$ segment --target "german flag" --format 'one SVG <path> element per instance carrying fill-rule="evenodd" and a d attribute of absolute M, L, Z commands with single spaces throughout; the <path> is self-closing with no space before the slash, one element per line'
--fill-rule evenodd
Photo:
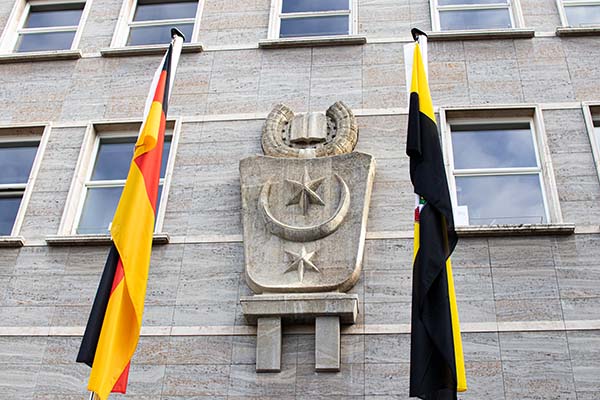
<path fill-rule="evenodd" d="M 172 42 L 155 75 L 146 106 L 144 121 L 135 145 L 133 157 L 125 185 L 111 225 L 112 246 L 105 266 L 77 358 L 77 362 L 83 362 L 92 367 L 88 387 L 100 400 L 106 400 L 111 392 L 126 393 L 130 361 L 136 349 L 141 328 L 154 228 L 169 94 L 183 42 L 183 35 L 174 28 Z"/>
<path fill-rule="evenodd" d="M 410 158 L 410 177 L 419 200 L 415 213 L 411 339 L 410 396 L 430 400 L 455 400 L 458 392 L 467 390 L 457 306 L 453 282 L 450 255 L 458 242 L 454 226 L 452 209 L 433 107 L 420 48 L 416 42 L 413 59 L 407 142 L 407 153 Z"/>

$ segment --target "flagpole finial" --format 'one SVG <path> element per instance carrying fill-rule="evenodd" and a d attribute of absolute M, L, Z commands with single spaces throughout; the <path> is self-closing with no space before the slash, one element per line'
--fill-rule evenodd
<path fill-rule="evenodd" d="M 412 36 L 415 41 L 418 41 L 419 36 L 424 35 L 422 36 L 428 37 L 428 35 L 424 32 L 417 28 L 412 28 L 411 31 Z"/>
<path fill-rule="evenodd" d="M 180 37 L 185 41 L 185 37 L 184 35 L 179 29 L 175 28 L 171 28 L 171 37 L 174 38 L 175 36 L 179 36 Z"/>

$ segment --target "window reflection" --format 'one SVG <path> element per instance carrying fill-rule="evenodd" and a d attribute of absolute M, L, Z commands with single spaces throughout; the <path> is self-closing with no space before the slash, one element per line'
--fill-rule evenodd
<path fill-rule="evenodd" d="M 528 175 L 480 176 L 456 177 L 456 185 L 458 205 L 467 207 L 468 219 L 470 225 L 518 224 L 522 223 L 531 224 L 546 223 L 545 212 L 539 174 L 534 174 Z"/>
<path fill-rule="evenodd" d="M 0 236 L 11 235 L 31 171 L 38 147 L 38 142 L 19 142 L 15 143 L 0 143 L 0 180 Z"/>
<path fill-rule="evenodd" d="M 508 8 L 503 8 L 499 9 L 471 10 L 448 11 L 450 10 L 440 10 L 440 26 L 442 30 L 456 30 L 499 29 L 511 28 L 512 24 Z"/>
<path fill-rule="evenodd" d="M 479 126 L 476 131 L 470 126 L 453 125 L 452 144 L 456 169 L 515 167 L 533 167 L 537 166 L 536 155 L 532 134 L 529 127 L 521 125 L 505 126 L 501 129 L 496 129 L 492 126 Z"/>

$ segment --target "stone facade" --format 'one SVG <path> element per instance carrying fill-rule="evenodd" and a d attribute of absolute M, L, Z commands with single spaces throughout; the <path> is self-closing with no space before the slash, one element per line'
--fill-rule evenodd
<path fill-rule="evenodd" d="M 110 398 L 135 400 L 232 399 L 407 399 L 408 394 L 413 198 L 405 149 L 407 118 L 403 49 L 412 26 L 431 29 L 429 3 L 425 0 L 359 0 L 359 34 L 367 36 L 367 44 L 346 46 L 258 49 L 258 41 L 267 37 L 270 1 L 206 0 L 200 24 L 200 39 L 205 51 L 182 55 L 168 116 L 182 122 L 162 231 L 170 235 L 170 243 L 153 248 L 142 337 L 132 365 L 128 395 Z M 576 224 L 573 235 L 474 237 L 460 239 L 453 261 L 470 390 L 461 399 L 489 400 L 558 399 L 597 400 L 600 396 L 600 187 L 581 102 L 600 102 L 600 43 L 597 37 L 560 37 L 553 35 L 561 20 L 554 0 L 521 0 L 525 26 L 536 30 L 533 38 L 430 41 L 429 70 L 434 106 L 526 105 L 538 107 L 564 223 Z M 107 246 L 48 246 L 46 237 L 58 234 L 65 207 L 73 207 L 69 193 L 90 122 L 139 119 L 159 55 L 104 57 L 99 51 L 110 45 L 122 0 L 94 0 L 79 43 L 84 56 L 76 60 L 27 61 L 0 65 L 1 127 L 50 123 L 48 139 L 19 233 L 26 243 L 21 248 L 0 248 L 0 398 L 5 399 L 81 399 L 85 394 L 89 368 L 74 361 L 108 250 Z M 252 294 L 244 279 L 239 160 L 261 153 L 261 132 L 268 113 L 276 103 L 285 103 L 296 112 L 323 111 L 340 99 L 356 113 L 361 137 L 355 150 L 373 155 L 377 164 L 369 215 L 362 274 L 351 292 L 359 297 L 357 324 L 341 329 L 341 372 L 315 372 L 314 328 L 300 325 L 283 328 L 281 373 L 255 373 L 256 329 L 244 320 L 239 299 Z M 6 25 L 14 0 L 0 0 L 0 27 Z"/>

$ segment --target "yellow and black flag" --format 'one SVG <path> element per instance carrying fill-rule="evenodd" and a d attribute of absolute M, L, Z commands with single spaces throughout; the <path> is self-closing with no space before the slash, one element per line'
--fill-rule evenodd
<path fill-rule="evenodd" d="M 420 47 L 417 42 L 414 47 L 407 142 L 407 153 L 410 158 L 410 177 L 419 200 L 415 211 L 413 283 L 411 331 L 410 396 L 428 400 L 456 400 L 457 392 L 466 391 L 466 379 L 457 308 L 450 259 L 450 255 L 458 242 L 454 226 L 452 209 L 433 107 Z M 423 32 L 413 30 L 414 39 Z"/>
<path fill-rule="evenodd" d="M 144 120 L 135 147 L 126 182 L 111 225 L 112 246 L 104 269 L 77 358 L 77 362 L 82 362 L 92 367 L 88 387 L 100 400 L 106 400 L 111 392 L 126 393 L 130 361 L 136 349 L 141 328 L 154 228 L 169 95 L 172 87 L 173 78 L 183 43 L 183 36 L 178 30 L 172 29 L 173 40 L 155 75 L 146 106 Z"/>

